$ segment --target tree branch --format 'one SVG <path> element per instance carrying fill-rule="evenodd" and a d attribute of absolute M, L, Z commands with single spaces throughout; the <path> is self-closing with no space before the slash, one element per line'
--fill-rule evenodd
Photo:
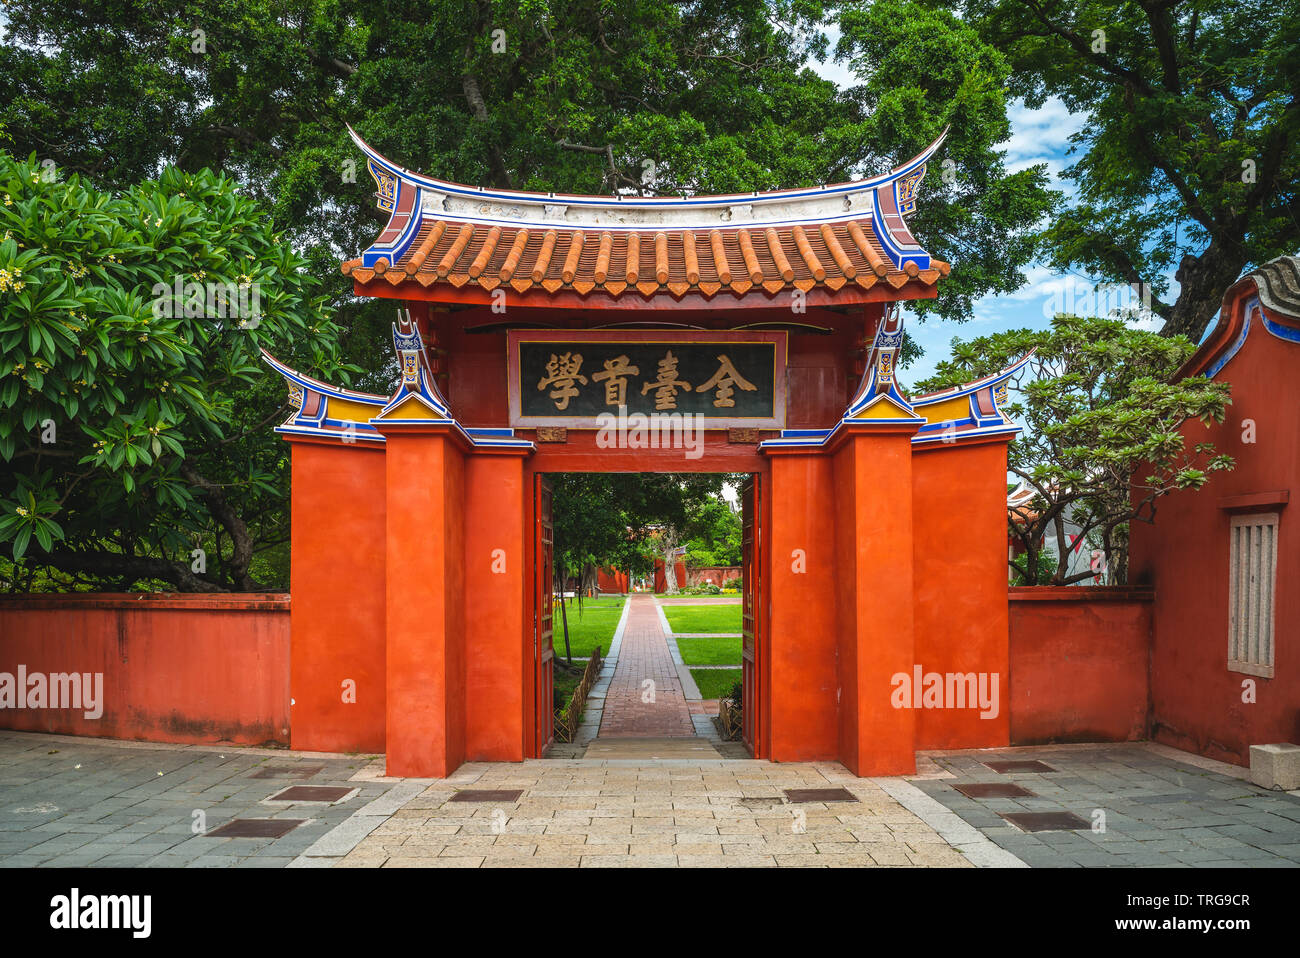
<path fill-rule="evenodd" d="M 181 475 L 207 499 L 209 510 L 231 537 L 233 548 L 229 565 L 232 583 L 239 591 L 255 591 L 260 587 L 247 573 L 253 555 L 252 538 L 245 522 L 228 502 L 222 486 L 200 475 L 187 460 L 181 460 L 179 468 Z"/>
<path fill-rule="evenodd" d="M 187 563 L 170 560 L 117 553 L 101 552 L 86 553 L 61 550 L 46 552 L 38 549 L 29 554 L 34 562 L 49 565 L 69 573 L 87 573 L 100 578 L 126 577 L 131 581 L 139 579 L 159 579 L 172 583 L 185 592 L 223 592 L 220 586 L 193 573 Z"/>

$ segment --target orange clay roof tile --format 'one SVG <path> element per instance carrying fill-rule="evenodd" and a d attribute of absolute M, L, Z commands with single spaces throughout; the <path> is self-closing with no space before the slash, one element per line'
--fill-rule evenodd
<path fill-rule="evenodd" d="M 739 298 L 752 292 L 771 298 L 786 289 L 837 291 L 847 285 L 867 290 L 882 278 L 897 290 L 909 283 L 931 286 L 950 272 L 949 264 L 932 258 L 928 270 L 909 262 L 904 270 L 891 266 L 869 218 L 817 224 L 724 229 L 583 230 L 559 225 L 547 230 L 426 218 L 408 249 L 395 264 L 382 257 L 367 269 L 359 258 L 343 262 L 341 270 L 361 286 L 380 278 L 395 286 L 412 281 L 426 287 L 442 282 L 458 288 L 474 284 L 488 291 L 506 285 L 520 293 L 539 288 L 553 294 L 566 288 L 584 296 L 599 291 L 614 298 L 633 288 L 645 296 L 668 295 L 678 300 L 692 292 L 711 299 L 726 287 Z"/>

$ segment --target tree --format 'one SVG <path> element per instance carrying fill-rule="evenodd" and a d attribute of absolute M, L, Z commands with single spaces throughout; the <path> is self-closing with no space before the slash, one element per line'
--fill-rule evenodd
<path fill-rule="evenodd" d="M 270 227 L 260 206 L 236 191 L 233 181 L 206 171 L 189 174 L 172 169 L 119 195 L 101 192 L 75 175 L 65 180 L 52 168 L 0 152 L 0 472 L 0 539 L 24 568 L 15 571 L 10 585 L 29 584 L 37 570 L 64 572 L 57 585 L 112 584 L 124 588 L 161 581 L 185 591 L 257 588 L 253 559 L 287 540 L 287 456 L 270 427 L 288 414 L 283 389 L 260 363 L 259 344 L 336 379 L 348 372 L 334 361 L 338 331 L 324 314 L 302 260 Z"/>
<path fill-rule="evenodd" d="M 668 594 L 677 593 L 676 566 L 680 545 L 696 530 L 701 508 L 720 495 L 723 482 L 727 477 L 717 474 L 670 474 L 643 477 L 632 512 L 641 536 L 653 542 L 664 565 L 665 589 Z"/>
<path fill-rule="evenodd" d="M 1067 516 L 1083 536 L 1099 537 L 1113 581 L 1126 581 L 1128 523 L 1153 520 L 1157 499 L 1179 489 L 1201 489 L 1212 472 L 1233 468 L 1233 457 L 1215 453 L 1211 443 L 1187 443 L 1193 420 L 1222 423 L 1230 392 L 1229 385 L 1198 375 L 1170 381 L 1196 348 L 1184 337 L 1166 337 L 1133 328 L 1119 320 L 1057 315 L 1048 331 L 1014 330 L 964 342 L 953 340 L 953 358 L 940 363 L 935 377 L 917 386 L 921 391 L 945 388 L 999 371 L 1035 348 L 1033 359 L 1011 383 L 1016 397 L 1004 409 L 1025 431 L 1008 446 L 1008 470 L 1030 484 L 1037 495 L 1009 520 L 1009 532 L 1022 545 L 1023 559 L 1011 565 L 1026 584 L 1066 585 L 1093 576 L 1091 571 L 1067 575 L 1071 548 L 1064 529 Z M 1042 582 L 1039 556 L 1047 536 L 1054 538 L 1057 561 L 1049 582 Z"/>
<path fill-rule="evenodd" d="M 963 17 L 985 41 L 1003 51 L 1012 68 L 1008 89 L 1032 108 L 1055 96 L 1088 121 L 1073 139 L 1080 158 L 1067 172 L 1078 191 L 1045 235 L 1052 265 L 1060 269 L 1080 268 L 1105 279 L 1149 290 L 1152 310 L 1166 320 L 1162 333 L 1198 341 L 1218 310 L 1224 293 L 1246 268 L 1295 251 L 1300 242 L 1300 35 L 1296 0 L 1274 3 L 1251 0 L 1104 0 L 1079 4 L 1055 0 L 965 0 L 960 6 Z M 1166 274 L 1172 272 L 1179 288 L 1171 295 Z"/>
<path fill-rule="evenodd" d="M 555 549 L 557 576 L 576 570 L 583 581 L 600 567 L 613 566 L 638 575 L 653 572 L 653 554 L 664 555 L 666 533 L 680 540 L 679 530 L 693 530 L 692 517 L 719 494 L 726 476 L 720 474 L 589 473 L 550 476 L 554 490 Z"/>
<path fill-rule="evenodd" d="M 691 535 L 685 543 L 687 550 L 686 557 L 688 565 L 699 566 L 734 566 L 740 564 L 742 556 L 742 526 L 739 514 L 725 499 L 720 496 L 703 501 L 697 513 L 693 518 Z"/>
<path fill-rule="evenodd" d="M 955 266 L 934 300 L 908 303 L 917 314 L 962 320 L 970 318 L 974 301 L 990 293 L 1011 292 L 1024 284 L 1021 268 L 1036 257 L 1040 227 L 1055 201 L 1043 164 L 1008 174 L 999 147 L 1011 134 L 1007 111 L 1007 86 L 1012 83 L 1011 66 L 996 46 L 984 43 L 975 31 L 946 11 L 928 9 L 918 3 L 891 0 L 844 7 L 840 20 L 842 35 L 836 51 L 863 82 L 845 93 L 862 107 L 860 134 L 872 168 L 882 169 L 919 152 L 948 127 L 948 135 L 924 182 L 924 195 L 908 225 L 924 247 Z"/>
<path fill-rule="evenodd" d="M 959 266 L 928 309 L 963 318 L 979 294 L 1016 288 L 1050 198 L 1041 168 L 1007 175 L 993 145 L 1006 139 L 1005 60 L 956 19 L 900 0 L 884 0 L 843 13 L 841 54 L 864 78 L 863 86 L 843 91 L 805 66 L 827 55 L 827 8 L 804 0 L 634 0 L 616 4 L 587 0 L 521 4 L 504 0 L 397 0 L 375 8 L 324 1 L 215 0 L 198 5 L 182 0 L 86 10 L 78 0 L 11 1 L 0 56 L 0 101 L 7 102 L 14 145 L 112 186 L 134 182 L 167 163 L 226 172 L 266 203 L 340 301 L 346 327 L 357 326 L 346 352 L 359 360 L 384 346 L 388 314 L 374 303 L 351 303 L 337 262 L 368 244 L 376 229 L 371 183 L 344 129 L 349 121 L 382 152 L 414 168 L 465 183 L 545 191 L 666 195 L 805 187 L 880 172 L 913 155 L 951 124 L 944 156 L 953 160 L 953 178 L 934 170 L 915 227 L 924 243 Z"/>

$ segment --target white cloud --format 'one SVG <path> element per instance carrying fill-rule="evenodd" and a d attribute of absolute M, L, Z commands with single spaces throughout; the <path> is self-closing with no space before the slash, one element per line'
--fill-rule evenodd
<path fill-rule="evenodd" d="M 1127 319 L 1127 324 L 1135 329 L 1153 332 L 1158 332 L 1164 326 L 1165 320 L 1158 316 L 1150 315 L 1144 318 L 1132 317 Z"/>
<path fill-rule="evenodd" d="M 1011 137 L 1000 146 L 1006 150 L 1008 163 L 1024 164 L 1049 160 L 1061 160 L 1070 145 L 1070 137 L 1083 128 L 1087 118 L 1080 114 L 1071 113 L 1062 101 L 1056 98 L 1048 98 L 1039 109 L 1030 110 L 1021 100 L 1013 101 L 1008 107 L 1008 116 L 1011 126 Z"/>
<path fill-rule="evenodd" d="M 1038 110 L 1029 110 L 1022 101 L 1013 101 L 1008 107 L 1008 116 L 1011 126 L 1011 137 L 999 146 L 1006 152 L 1005 165 L 1008 173 L 1015 173 L 1039 164 L 1045 164 L 1051 186 L 1064 192 L 1066 201 L 1072 200 L 1077 193 L 1073 182 L 1064 178 L 1064 172 L 1074 159 L 1066 155 L 1070 145 L 1070 136 L 1082 129 L 1087 121 L 1084 115 L 1071 113 L 1058 98 L 1049 98 Z"/>
<path fill-rule="evenodd" d="M 822 62 L 810 59 L 805 63 L 806 67 L 811 69 L 820 76 L 835 83 L 839 88 L 844 89 L 857 85 L 860 81 L 852 71 L 847 62 L 835 62 L 834 57 L 834 51 L 840 39 L 841 33 L 838 24 L 826 24 L 824 31 L 828 39 L 829 60 Z"/>

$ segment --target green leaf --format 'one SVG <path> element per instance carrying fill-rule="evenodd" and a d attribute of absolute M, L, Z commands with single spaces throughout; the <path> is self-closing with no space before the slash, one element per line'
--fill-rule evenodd
<path fill-rule="evenodd" d="M 12 553 L 14 561 L 20 560 L 25 553 L 31 537 L 31 527 L 26 525 L 18 531 L 15 537 L 12 549 Z"/>

